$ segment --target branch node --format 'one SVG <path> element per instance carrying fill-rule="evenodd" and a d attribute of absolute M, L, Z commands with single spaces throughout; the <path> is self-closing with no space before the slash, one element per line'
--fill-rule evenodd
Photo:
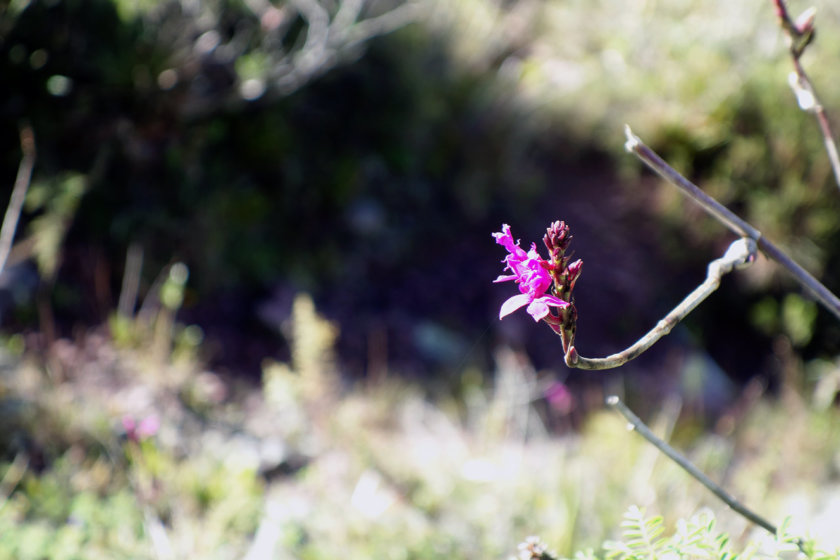
<path fill-rule="evenodd" d="M 625 147 L 626 151 L 630 152 L 634 152 L 638 147 L 641 143 L 640 138 L 633 133 L 631 128 L 629 124 L 625 124 L 625 134 L 627 139 L 625 143 Z"/>
<path fill-rule="evenodd" d="M 751 238 L 740 238 L 733 242 L 723 256 L 709 263 L 705 280 L 689 294 L 670 312 L 664 317 L 647 333 L 633 344 L 620 352 L 606 357 L 593 359 L 580 356 L 572 346 L 565 356 L 566 366 L 590 370 L 602 370 L 616 368 L 636 358 L 669 333 L 681 321 L 720 286 L 722 276 L 736 270 L 747 266 L 754 261 L 757 254 L 757 243 Z"/>

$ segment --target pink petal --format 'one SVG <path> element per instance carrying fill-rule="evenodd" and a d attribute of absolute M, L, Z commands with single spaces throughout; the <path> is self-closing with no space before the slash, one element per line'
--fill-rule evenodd
<path fill-rule="evenodd" d="M 502 245 L 510 251 L 513 252 L 511 248 L 514 246 L 514 241 L 508 224 L 502 224 L 502 232 L 497 232 L 492 234 L 498 244 Z"/>
<path fill-rule="evenodd" d="M 492 282 L 497 283 L 506 281 L 515 280 L 519 277 L 515 275 L 501 275 L 498 277 Z"/>
<path fill-rule="evenodd" d="M 537 322 L 544 318 L 549 312 L 549 308 L 547 304 L 540 298 L 536 299 L 529 304 L 527 311 L 533 318 Z"/>
<path fill-rule="evenodd" d="M 555 296 L 551 295 L 545 295 L 540 299 L 548 305 L 562 308 L 566 308 L 571 304 Z"/>
<path fill-rule="evenodd" d="M 503 246 L 513 255 L 519 260 L 523 260 L 527 257 L 525 252 L 514 240 L 511 233 L 510 228 L 507 224 L 503 224 L 502 228 L 502 232 L 492 233 L 493 237 L 495 238 L 497 243 Z"/>
<path fill-rule="evenodd" d="M 128 415 L 122 417 L 121 421 L 123 428 L 126 432 L 133 432 L 136 428 L 136 422 L 134 418 Z"/>
<path fill-rule="evenodd" d="M 160 421 L 157 415 L 152 415 L 147 417 L 142 420 L 137 428 L 137 436 L 141 439 L 143 439 L 154 436 L 158 431 L 160 427 Z"/>
<path fill-rule="evenodd" d="M 569 303 L 554 296 L 550 295 L 546 295 L 542 297 L 534 299 L 528 307 L 527 311 L 537 322 L 546 316 L 549 312 L 549 306 L 559 307 L 564 308 L 569 306 Z"/>
<path fill-rule="evenodd" d="M 528 304 L 532 300 L 528 294 L 520 294 L 512 297 L 505 301 L 500 309 L 499 318 L 500 320 L 520 308 Z"/>
<path fill-rule="evenodd" d="M 574 408 L 574 399 L 568 387 L 561 382 L 555 382 L 546 390 L 544 394 L 550 406 L 562 414 L 568 414 Z"/>

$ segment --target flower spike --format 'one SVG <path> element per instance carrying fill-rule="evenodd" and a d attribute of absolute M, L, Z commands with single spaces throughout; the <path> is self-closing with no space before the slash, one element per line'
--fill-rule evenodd
<path fill-rule="evenodd" d="M 504 247 L 509 252 L 503 261 L 507 274 L 500 275 L 494 282 L 514 281 L 517 285 L 520 293 L 511 297 L 503 303 L 499 314 L 500 320 L 523 306 L 536 322 L 546 321 L 552 329 L 564 338 L 564 350 L 571 345 L 577 314 L 572 301 L 571 292 L 580 274 L 582 263 L 579 259 L 569 265 L 569 258 L 565 254 L 571 239 L 568 226 L 563 221 L 556 221 L 549 226 L 543 240 L 549 254 L 549 260 L 542 258 L 533 242 L 527 253 L 519 244 L 519 240 L 514 240 L 509 225 L 503 223 L 501 231 L 493 234 L 496 242 Z M 551 308 L 557 309 L 554 314 Z"/>

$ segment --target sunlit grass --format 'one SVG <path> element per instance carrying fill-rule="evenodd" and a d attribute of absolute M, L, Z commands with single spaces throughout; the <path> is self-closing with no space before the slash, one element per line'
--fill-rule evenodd
<path fill-rule="evenodd" d="M 666 529 L 706 507 L 717 514 L 717 530 L 728 533 L 736 549 L 758 535 L 743 520 L 723 508 L 705 490 L 628 429 L 618 416 L 605 411 L 591 414 L 580 433 L 553 437 L 545 427 L 545 403 L 535 375 L 524 357 L 505 349 L 498 354 L 493 386 L 475 388 L 469 414 L 432 402 L 412 386 L 396 380 L 340 392 L 324 381 L 335 378 L 334 363 L 318 337 L 299 337 L 295 355 L 308 369 L 268 363 L 264 387 L 229 392 L 231 397 L 196 411 L 179 398 L 190 381 L 175 387 L 144 371 L 119 372 L 134 360 L 133 351 L 102 343 L 98 355 L 76 363 L 62 382 L 53 382 L 28 357 L 4 373 L 4 406 L 20 431 L 6 443 L 7 454 L 18 454 L 16 464 L 4 463 L 0 515 L 0 558 L 178 557 L 250 558 L 504 558 L 528 535 L 537 534 L 555 552 L 566 557 L 581 549 L 600 549 L 604 539 L 620 537 L 620 518 L 631 505 L 644 506 L 651 515 L 664 515 Z M 836 437 L 840 416 L 833 407 L 817 409 L 806 400 L 790 395 L 786 399 L 757 401 L 723 434 L 712 433 L 683 442 L 690 458 L 733 493 L 773 520 L 793 514 L 793 528 L 835 547 L 835 534 L 825 521 L 838 506 Z M 120 419 L 125 414 L 158 414 L 162 424 L 156 436 L 137 442 L 121 435 Z M 310 299 L 297 299 L 293 332 L 319 332 L 327 324 L 312 310 Z M 651 419 L 654 430 L 666 435 L 682 428 L 676 400 Z M 109 380 L 108 390 L 92 390 L 87 375 Z M 31 392 L 32 376 L 39 376 L 39 391 Z M 316 348 L 326 361 L 311 360 Z"/>

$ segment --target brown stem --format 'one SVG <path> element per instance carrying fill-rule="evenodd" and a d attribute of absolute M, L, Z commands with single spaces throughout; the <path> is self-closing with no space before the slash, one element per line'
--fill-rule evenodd
<path fill-rule="evenodd" d="M 827 115 L 822 104 L 817 96 L 811 80 L 801 64 L 800 59 L 806 48 L 812 41 L 815 35 L 813 27 L 809 24 L 806 29 L 799 29 L 790 16 L 786 6 L 784 0 L 773 0 L 781 28 L 787 34 L 790 44 L 789 48 L 792 62 L 796 76 L 796 83 L 792 84 L 795 90 L 802 89 L 808 93 L 812 102 L 806 105 L 800 103 L 800 107 L 804 110 L 814 113 L 817 120 L 836 183 L 840 189 L 840 155 L 834 139 L 834 135 Z M 796 95 L 799 99 L 799 91 Z"/>

